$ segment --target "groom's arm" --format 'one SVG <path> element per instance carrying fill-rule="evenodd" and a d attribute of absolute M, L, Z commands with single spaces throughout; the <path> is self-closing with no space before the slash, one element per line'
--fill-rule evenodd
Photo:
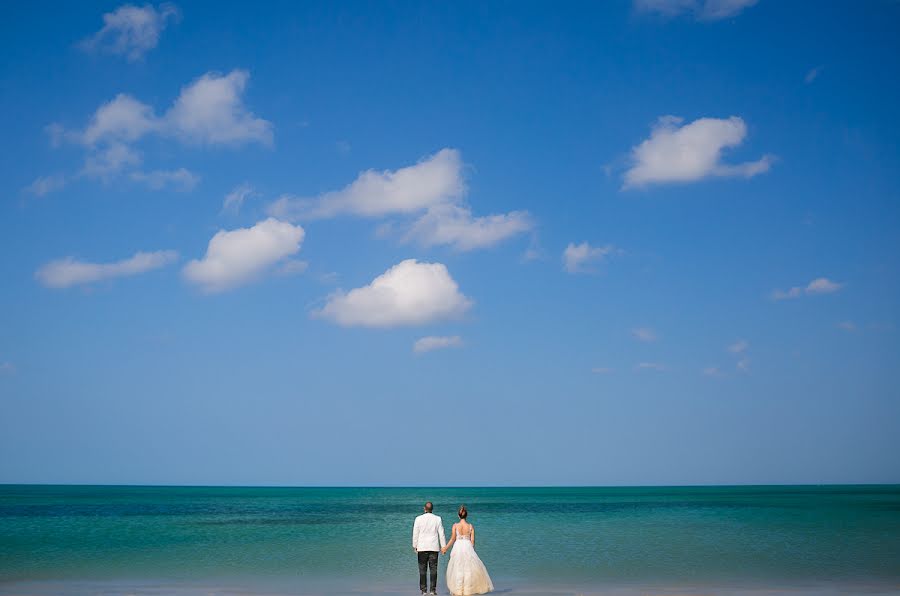
<path fill-rule="evenodd" d="M 442 549 L 446 546 L 446 542 L 444 528 L 441 520 L 439 527 L 439 536 L 440 544 Z"/>
<path fill-rule="evenodd" d="M 416 519 L 413 530 L 412 540 L 412 544 L 414 551 L 417 551 L 418 540 L 420 532 L 419 519 Z"/>

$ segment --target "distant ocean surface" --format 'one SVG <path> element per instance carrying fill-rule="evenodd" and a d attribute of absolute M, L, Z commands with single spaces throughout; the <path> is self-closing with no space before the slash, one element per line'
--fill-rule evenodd
<path fill-rule="evenodd" d="M 477 531 L 477 549 L 500 590 L 542 592 L 534 586 L 564 586 L 584 593 L 604 587 L 653 586 L 712 586 L 871 585 L 900 592 L 900 486 L 633 488 L 260 488 L 44 486 L 0 485 L 0 593 L 25 593 L 23 586 L 77 586 L 81 582 L 128 582 L 161 581 L 198 585 L 236 581 L 295 587 L 298 594 L 308 586 L 410 586 L 415 594 L 417 571 L 411 544 L 411 525 L 425 500 L 432 500 L 448 534 L 458 505 L 465 502 Z"/>

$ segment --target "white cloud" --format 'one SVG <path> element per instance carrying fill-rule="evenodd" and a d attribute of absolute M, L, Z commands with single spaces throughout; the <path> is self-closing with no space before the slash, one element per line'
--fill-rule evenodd
<path fill-rule="evenodd" d="M 126 94 L 120 93 L 112 100 L 100 106 L 96 111 L 82 133 L 70 132 L 68 136 L 89 146 L 94 146 L 102 142 L 133 142 L 151 132 L 159 129 L 160 123 L 151 106 L 145 104 Z"/>
<path fill-rule="evenodd" d="M 504 214 L 473 217 L 470 209 L 461 205 L 446 204 L 430 207 L 424 215 L 414 222 L 406 236 L 406 240 L 414 240 L 423 246 L 448 245 L 460 251 L 466 251 L 489 247 L 515 235 L 531 230 L 534 224 L 530 215 L 524 211 L 516 211 Z"/>
<path fill-rule="evenodd" d="M 460 336 L 428 336 L 419 339 L 414 342 L 413 349 L 414 353 L 424 353 L 439 349 L 461 347 L 463 343 Z"/>
<path fill-rule="evenodd" d="M 631 330 L 632 336 L 636 339 L 643 342 L 653 342 L 657 341 L 658 337 L 656 333 L 652 328 L 644 327 L 639 327 Z"/>
<path fill-rule="evenodd" d="M 177 190 L 186 192 L 191 190 L 200 182 L 200 177 L 184 168 L 170 171 L 164 170 L 157 170 L 149 172 L 135 171 L 130 174 L 131 179 L 136 181 L 145 183 L 152 189 L 159 190 L 171 185 Z"/>
<path fill-rule="evenodd" d="M 740 339 L 735 342 L 727 347 L 728 351 L 736 354 L 745 352 L 749 346 L 749 342 L 743 339 Z"/>
<path fill-rule="evenodd" d="M 858 331 L 858 326 L 854 322 L 850 321 L 844 321 L 837 323 L 837 327 L 846 331 L 850 332 L 854 332 Z"/>
<path fill-rule="evenodd" d="M 233 213 L 239 212 L 245 200 L 256 195 L 255 191 L 251 185 L 245 183 L 236 187 L 225 196 L 222 209 L 224 211 L 229 211 Z"/>
<path fill-rule="evenodd" d="M 292 219 L 309 219 L 334 217 L 340 215 L 354 215 L 368 217 L 376 217 L 394 214 L 405 214 L 418 212 L 438 204 L 455 202 L 465 194 L 466 188 L 462 173 L 462 162 L 458 150 L 446 148 L 414 165 L 392 171 L 367 170 L 359 174 L 356 180 L 342 190 L 329 192 L 314 198 L 281 197 L 269 206 L 269 214 L 278 217 Z"/>
<path fill-rule="evenodd" d="M 150 252 L 138 252 L 130 258 L 111 263 L 92 263 L 78 260 L 73 257 L 69 257 L 49 262 L 38 269 L 35 275 L 39 282 L 47 287 L 56 288 L 66 288 L 74 285 L 85 284 L 118 277 L 132 276 L 169 265 L 178 259 L 178 252 L 171 250 Z"/>
<path fill-rule="evenodd" d="M 743 372 L 749 372 L 750 366 L 750 358 L 744 357 L 738 361 L 736 365 L 737 369 Z"/>
<path fill-rule="evenodd" d="M 719 368 L 714 366 L 710 366 L 705 368 L 701 371 L 704 376 L 717 377 L 724 376 L 724 373 Z"/>
<path fill-rule="evenodd" d="M 754 5 L 759 0 L 634 0 L 634 5 L 639 11 L 648 12 L 654 12 L 669 17 L 679 16 L 685 14 L 691 14 L 699 20 L 713 21 L 735 16 L 747 8 Z"/>
<path fill-rule="evenodd" d="M 594 247 L 586 242 L 576 245 L 570 242 L 564 251 L 563 256 L 564 269 L 570 273 L 581 273 L 590 271 L 589 264 L 600 262 L 615 251 L 615 247 L 609 245 Z"/>
<path fill-rule="evenodd" d="M 165 3 L 156 8 L 148 4 L 142 7 L 126 4 L 119 7 L 114 11 L 103 15 L 104 26 L 93 36 L 85 40 L 79 45 L 88 52 L 97 50 L 124 56 L 130 61 L 139 60 L 148 51 L 157 46 L 160 34 L 170 20 L 177 22 L 181 15 L 174 4 Z"/>
<path fill-rule="evenodd" d="M 271 123 L 257 117 L 246 108 L 242 97 L 250 74 L 243 70 L 235 70 L 224 76 L 209 72 L 183 88 L 180 95 L 165 117 L 166 128 L 184 141 L 200 144 L 225 144 L 230 145 L 252 142 L 271 144 L 273 136 Z"/>
<path fill-rule="evenodd" d="M 482 216 L 474 216 L 470 207 L 463 202 L 467 191 L 460 152 L 454 149 L 445 148 L 413 165 L 398 169 L 381 171 L 369 170 L 360 173 L 354 181 L 343 189 L 308 198 L 284 195 L 269 205 L 267 210 L 270 215 L 291 220 L 303 220 L 335 217 L 343 215 L 378 218 L 394 215 L 418 215 L 403 236 L 404 241 L 414 241 L 424 246 L 446 245 L 461 251 L 487 248 L 515 235 L 531 230 L 535 225 L 529 213 L 520 211 Z M 383 237 L 396 228 L 392 222 L 380 225 L 377 234 Z"/>
<path fill-rule="evenodd" d="M 798 298 L 804 295 L 812 295 L 833 293 L 838 291 L 843 287 L 843 283 L 838 283 L 823 277 L 814 279 L 810 282 L 805 287 L 797 286 L 792 287 L 786 290 L 776 289 L 771 294 L 771 298 L 777 301 Z"/>
<path fill-rule="evenodd" d="M 814 68 L 807 72 L 806 76 L 804 78 L 804 82 L 807 84 L 811 84 L 817 78 L 824 68 L 823 66 L 819 66 Z"/>
<path fill-rule="evenodd" d="M 60 190 L 65 187 L 66 179 L 64 175 L 58 174 L 40 177 L 33 181 L 30 185 L 25 188 L 25 191 L 35 196 L 41 197 L 49 193 Z"/>
<path fill-rule="evenodd" d="M 271 144 L 273 136 L 271 123 L 257 117 L 244 105 L 243 95 L 249 76 L 245 70 L 234 70 L 226 75 L 209 72 L 182 88 L 179 96 L 165 114 L 158 116 L 152 107 L 126 94 L 120 94 L 97 109 L 83 130 L 67 130 L 55 123 L 46 127 L 54 144 L 67 141 L 83 145 L 88 152 L 82 174 L 107 180 L 124 170 L 142 163 L 142 156 L 133 145 L 150 135 L 178 139 L 184 143 L 208 145 L 235 145 L 255 142 Z M 176 181 L 184 186 L 188 179 L 182 173 L 188 171 L 181 168 Z"/>
<path fill-rule="evenodd" d="M 139 153 L 127 145 L 116 141 L 101 150 L 88 155 L 81 173 L 90 177 L 98 178 L 104 181 L 108 181 L 115 176 L 123 169 L 130 166 L 136 166 L 140 164 L 142 159 Z"/>
<path fill-rule="evenodd" d="M 324 307 L 312 313 L 316 317 L 329 319 L 343 326 L 387 327 L 409 325 L 421 325 L 440 320 L 461 317 L 474 303 L 459 291 L 458 286 L 444 265 L 439 263 L 421 263 L 413 259 L 408 259 L 390 268 L 367 285 L 345 293 L 340 291 L 330 296 Z"/>
<path fill-rule="evenodd" d="M 734 116 L 726 119 L 702 118 L 682 126 L 683 119 L 672 116 L 662 116 L 652 129 L 651 137 L 632 149 L 631 157 L 633 165 L 625 174 L 624 189 L 642 187 L 651 184 L 694 181 L 713 176 L 748 178 L 767 171 L 775 159 L 767 154 L 756 161 L 732 165 L 720 163 L 722 149 L 739 146 L 747 135 L 746 125 L 741 118 Z"/>
<path fill-rule="evenodd" d="M 219 230 L 209 242 L 206 254 L 203 259 L 189 261 L 182 271 L 185 278 L 208 292 L 220 292 L 253 281 L 284 259 L 299 252 L 305 233 L 302 227 L 283 222 L 273 218 L 269 218 L 249 228 L 242 228 L 229 231 Z"/>
<path fill-rule="evenodd" d="M 640 362 L 634 366 L 636 371 L 649 370 L 660 372 L 668 370 L 667 366 L 663 364 L 654 362 Z"/>

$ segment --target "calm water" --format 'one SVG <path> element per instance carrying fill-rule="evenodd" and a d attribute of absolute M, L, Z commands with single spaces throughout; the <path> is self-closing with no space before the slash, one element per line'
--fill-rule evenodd
<path fill-rule="evenodd" d="M 503 488 L 464 489 L 101 487 L 26 486 L 0 485 L 0 582 L 27 580 L 100 580 L 157 578 L 184 580 L 260 577 L 316 581 L 338 577 L 390 583 L 414 581 L 415 565 L 410 543 L 411 524 L 426 499 L 433 500 L 449 531 L 457 504 L 466 503 L 478 532 L 478 550 L 495 579 L 513 584 L 562 582 L 588 585 L 649 582 L 678 585 L 715 583 L 874 582 L 900 587 L 900 486 L 669 488 Z"/>

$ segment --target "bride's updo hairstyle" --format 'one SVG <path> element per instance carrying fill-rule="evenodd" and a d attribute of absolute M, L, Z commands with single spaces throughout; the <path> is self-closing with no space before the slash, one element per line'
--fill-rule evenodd
<path fill-rule="evenodd" d="M 467 509 L 465 505 L 461 505 L 459 508 L 458 513 L 459 518 L 465 520 L 467 517 Z"/>

